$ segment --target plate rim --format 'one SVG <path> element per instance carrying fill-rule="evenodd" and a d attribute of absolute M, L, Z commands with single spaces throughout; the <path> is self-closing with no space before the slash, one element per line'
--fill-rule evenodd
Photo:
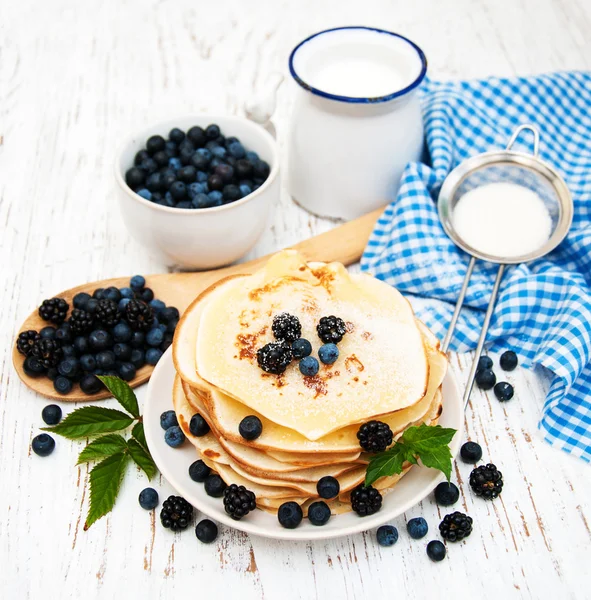
<path fill-rule="evenodd" d="M 408 500 L 405 502 L 367 517 L 359 518 L 359 522 L 334 529 L 285 529 L 276 522 L 276 527 L 270 528 L 244 520 L 236 521 L 221 510 L 213 514 L 209 506 L 199 501 L 199 496 L 187 489 L 167 466 L 168 462 L 159 451 L 160 445 L 154 442 L 156 435 L 164 436 L 159 422 L 160 414 L 156 408 L 156 397 L 155 388 L 160 382 L 160 378 L 167 376 L 166 369 L 174 369 L 172 358 L 172 348 L 169 348 L 161 358 L 155 368 L 149 381 L 143 407 L 143 418 L 146 440 L 155 463 L 161 474 L 174 490 L 189 501 L 199 511 L 208 517 L 231 528 L 253 535 L 274 539 L 292 541 L 310 541 L 330 539 L 355 534 L 375 528 L 396 518 L 425 499 L 444 478 L 444 474 L 440 472 Z M 457 431 L 449 447 L 454 461 L 460 448 L 464 428 L 463 411 L 457 380 L 449 366 L 442 384 L 449 390 L 442 400 L 443 408 L 447 403 L 456 404 L 456 408 L 462 417 L 456 427 Z M 418 464 L 414 469 L 428 469 Z"/>

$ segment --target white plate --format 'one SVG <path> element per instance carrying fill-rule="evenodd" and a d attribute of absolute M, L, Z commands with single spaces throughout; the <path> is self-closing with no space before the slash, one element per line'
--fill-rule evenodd
<path fill-rule="evenodd" d="M 144 423 L 147 442 L 153 457 L 161 473 L 178 492 L 197 509 L 219 522 L 248 533 L 273 538 L 289 540 L 307 540 L 324 539 L 353 534 L 376 527 L 395 518 L 425 498 L 444 477 L 440 471 L 416 465 L 384 498 L 382 509 L 374 515 L 362 518 L 353 512 L 331 517 L 328 523 L 321 527 L 310 524 L 305 518 L 296 529 L 285 529 L 279 523 L 276 516 L 261 510 L 256 510 L 240 521 L 234 521 L 225 513 L 222 499 L 209 497 L 205 492 L 203 484 L 192 481 L 188 474 L 189 467 L 197 458 L 197 449 L 187 441 L 181 448 L 173 449 L 166 444 L 160 422 L 161 413 L 172 408 L 172 389 L 175 373 L 172 360 L 172 348 L 168 349 L 157 365 L 149 382 L 144 410 Z M 457 430 L 450 446 L 452 455 L 456 456 L 461 442 L 464 416 L 461 398 L 454 378 L 449 369 L 443 383 L 443 411 L 439 423 L 445 427 L 451 427 Z"/>

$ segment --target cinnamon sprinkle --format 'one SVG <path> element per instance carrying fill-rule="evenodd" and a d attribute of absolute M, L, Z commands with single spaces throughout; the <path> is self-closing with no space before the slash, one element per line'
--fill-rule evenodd
<path fill-rule="evenodd" d="M 315 398 L 317 398 L 321 395 L 327 395 L 327 389 L 326 382 L 322 378 L 317 375 L 313 376 L 304 376 L 303 379 L 305 386 L 315 391 Z"/>
<path fill-rule="evenodd" d="M 358 372 L 362 372 L 365 368 L 361 362 L 354 353 L 345 359 L 345 366 L 348 372 L 351 372 L 354 367 Z"/>
<path fill-rule="evenodd" d="M 239 349 L 239 355 L 240 359 L 246 359 L 253 360 L 256 356 L 257 347 L 259 338 L 265 334 L 267 330 L 267 326 L 264 326 L 258 333 L 250 334 L 239 334 L 237 337 L 237 341 L 235 344 Z"/>

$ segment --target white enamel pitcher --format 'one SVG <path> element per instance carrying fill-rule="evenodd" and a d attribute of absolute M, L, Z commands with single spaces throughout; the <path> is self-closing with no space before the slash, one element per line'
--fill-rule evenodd
<path fill-rule="evenodd" d="M 423 150 L 423 127 L 417 90 L 426 75 L 427 63 L 424 53 L 416 44 L 401 35 L 378 29 L 360 26 L 331 29 L 314 34 L 295 47 L 289 58 L 289 69 L 296 84 L 296 97 L 290 124 L 288 151 L 288 179 L 289 191 L 296 202 L 311 212 L 320 216 L 350 220 L 385 204 L 396 196 L 402 172 L 409 162 L 419 160 Z"/>

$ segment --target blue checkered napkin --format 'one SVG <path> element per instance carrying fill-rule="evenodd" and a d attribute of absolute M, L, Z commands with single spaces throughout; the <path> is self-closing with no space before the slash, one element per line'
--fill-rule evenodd
<path fill-rule="evenodd" d="M 427 141 L 432 164 L 410 163 L 404 172 L 398 197 L 389 205 L 377 224 L 362 259 L 362 267 L 405 293 L 430 299 L 419 303 L 418 315 L 441 338 L 445 336 L 470 258 L 450 241 L 439 222 L 434 200 L 446 175 L 463 160 L 478 153 L 503 148 L 518 124 L 534 123 L 541 132 L 540 157 L 555 167 L 566 180 L 575 202 L 575 214 L 572 229 L 565 241 L 547 257 L 528 264 L 510 267 L 506 270 L 487 340 L 491 351 L 516 350 L 525 366 L 541 364 L 555 374 L 544 405 L 540 426 L 549 442 L 591 462 L 591 73 L 558 73 L 539 77 L 461 82 L 428 82 L 422 90 L 423 112 Z M 478 261 L 474 272 L 451 349 L 462 352 L 475 348 L 497 267 Z M 515 147 L 519 150 L 530 151 L 531 140 L 525 134 Z"/>

